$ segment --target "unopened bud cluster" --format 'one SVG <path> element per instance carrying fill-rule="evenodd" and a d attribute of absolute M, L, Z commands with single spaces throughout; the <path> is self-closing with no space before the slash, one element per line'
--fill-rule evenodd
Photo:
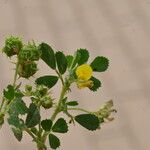
<path fill-rule="evenodd" d="M 19 76 L 24 78 L 28 78 L 32 76 L 36 73 L 38 69 L 37 70 L 37 65 L 35 61 L 38 61 L 40 59 L 41 53 L 37 46 L 36 46 L 34 42 L 33 43 L 23 44 L 22 40 L 20 38 L 11 36 L 6 39 L 4 49 L 3 47 L 3 52 L 9 57 L 14 56 L 12 55 L 17 55 L 18 59 L 18 74 Z"/>

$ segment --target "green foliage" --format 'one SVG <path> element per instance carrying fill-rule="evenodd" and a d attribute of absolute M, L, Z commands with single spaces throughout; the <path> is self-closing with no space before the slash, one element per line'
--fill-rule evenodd
<path fill-rule="evenodd" d="M 101 87 L 101 83 L 99 79 L 95 78 L 93 72 L 102 72 L 108 69 L 109 64 L 109 60 L 102 56 L 98 56 L 93 60 L 91 64 L 88 63 L 89 58 L 89 54 L 88 50 L 84 49 L 77 49 L 74 55 L 66 55 L 62 52 L 59 51 L 55 52 L 47 43 L 42 43 L 36 47 L 37 44 L 33 42 L 24 43 L 17 37 L 10 36 L 6 39 L 4 49 L 3 47 L 3 52 L 9 57 L 16 55 L 13 60 L 16 67 L 12 83 L 14 85 L 8 85 L 6 89 L 3 90 L 3 95 L 2 100 L 0 106 L 0 127 L 3 125 L 6 115 L 8 116 L 7 121 L 11 128 L 14 135 L 18 141 L 21 141 L 24 132 L 28 133 L 33 139 L 36 144 L 38 149 L 43 150 L 47 150 L 46 143 L 47 138 L 49 138 L 50 149 L 57 149 L 60 145 L 60 139 L 54 134 L 61 133 L 68 133 L 68 125 L 77 123 L 90 131 L 94 131 L 100 128 L 101 123 L 105 123 L 105 120 L 112 121 L 114 117 L 111 117 L 112 112 L 117 112 L 113 108 L 113 102 L 109 101 L 106 103 L 96 111 L 89 111 L 85 109 L 77 107 L 78 105 L 78 101 L 68 101 L 68 93 L 71 92 L 71 86 L 75 83 L 79 89 L 88 88 L 92 91 L 97 91 Z M 30 84 L 25 86 L 21 80 L 20 82 L 20 77 L 28 79 L 36 73 L 38 69 L 37 64 L 41 58 L 57 75 L 50 75 L 52 74 L 42 76 L 35 79 L 34 85 Z M 53 92 L 51 88 L 55 86 L 58 81 L 60 78 L 62 85 L 62 89 L 59 95 L 53 96 Z M 45 120 L 41 119 L 41 112 L 43 112 L 43 107 L 45 113 L 50 114 L 49 118 Z M 63 117 L 58 119 L 58 116 L 61 112 L 69 118 L 68 123 L 66 121 Z M 88 114 L 82 114 L 75 116 L 72 113 L 72 111 L 81 111 Z M 81 69 L 81 73 L 78 74 L 78 69 Z M 27 107 L 25 102 L 30 105 Z M 51 112 L 47 110 L 51 108 Z M 30 101 L 25 101 L 28 99 Z"/>
<path fill-rule="evenodd" d="M 50 131 L 52 126 L 52 121 L 49 119 L 45 119 L 47 120 L 43 120 L 41 123 L 42 127 L 45 131 Z"/>
<path fill-rule="evenodd" d="M 14 114 L 18 116 L 19 115 L 25 115 L 28 111 L 28 109 L 25 103 L 22 99 L 21 97 L 16 97 L 18 98 L 15 98 L 13 102 L 11 104 L 9 110 L 9 114 L 12 114 L 10 115 Z"/>
<path fill-rule="evenodd" d="M 23 45 L 22 40 L 18 37 L 11 36 L 7 38 L 6 37 L 5 43 L 5 47 L 4 45 L 3 52 L 9 57 L 10 57 L 14 55 L 18 54 L 21 49 Z"/>
<path fill-rule="evenodd" d="M 18 74 L 20 77 L 27 78 L 27 79 L 32 76 L 36 73 L 38 69 L 37 68 L 37 64 L 36 63 L 31 61 L 32 62 L 27 62 L 20 64 L 19 65 L 18 70 Z"/>
<path fill-rule="evenodd" d="M 102 72 L 106 71 L 109 65 L 109 61 L 106 57 L 100 56 L 99 56 L 95 58 L 91 64 L 91 66 L 93 70 L 94 71 L 98 72 Z"/>
<path fill-rule="evenodd" d="M 24 126 L 24 121 L 17 116 L 18 115 L 13 114 L 9 116 L 8 120 L 8 124 L 17 128 L 21 130 Z"/>
<path fill-rule="evenodd" d="M 70 68 L 74 57 L 72 55 L 68 55 L 66 56 L 68 67 L 69 68 Z"/>
<path fill-rule="evenodd" d="M 48 88 L 52 88 L 57 82 L 58 81 L 58 77 L 56 76 L 50 76 L 46 75 L 48 76 L 44 76 L 37 78 L 35 82 L 36 82 L 36 84 L 40 85 L 44 85 L 48 87 Z"/>
<path fill-rule="evenodd" d="M 10 101 L 13 99 L 14 99 L 15 94 L 15 90 L 13 86 L 12 85 L 8 85 L 7 87 L 8 88 L 4 90 L 3 93 L 5 98 Z"/>
<path fill-rule="evenodd" d="M 51 148 L 53 149 L 57 149 L 60 145 L 60 140 L 53 134 L 49 134 L 49 143 Z"/>
<path fill-rule="evenodd" d="M 94 92 L 98 90 L 101 86 L 101 84 L 100 80 L 96 79 L 98 78 L 92 77 L 89 79 L 93 81 L 93 85 L 94 86 L 90 87 L 90 90 L 94 91 Z"/>
<path fill-rule="evenodd" d="M 62 133 L 66 133 L 68 130 L 68 126 L 66 122 L 63 118 L 59 118 L 61 119 L 58 119 L 54 125 L 53 124 L 52 131 L 55 132 Z"/>
<path fill-rule="evenodd" d="M 67 66 L 67 60 L 65 56 L 62 52 L 58 51 L 59 52 L 56 52 L 55 56 L 56 58 L 57 66 L 60 73 L 63 74 L 66 72 Z"/>
<path fill-rule="evenodd" d="M 81 56 L 81 54 L 77 51 L 76 50 L 73 61 L 71 68 L 72 69 L 76 67 L 77 66 Z"/>
<path fill-rule="evenodd" d="M 78 104 L 78 102 L 76 101 L 70 101 L 66 103 L 68 106 L 77 106 Z"/>
<path fill-rule="evenodd" d="M 26 120 L 26 126 L 29 128 L 31 128 L 37 125 L 38 124 L 39 124 L 41 118 L 40 115 L 39 111 L 36 105 L 32 103 L 31 103 L 29 107 L 29 109 Z"/>
<path fill-rule="evenodd" d="M 2 113 L 0 113 L 0 129 L 4 123 L 4 114 Z"/>
<path fill-rule="evenodd" d="M 14 134 L 14 135 L 19 142 L 23 139 L 22 138 L 23 135 L 21 130 L 17 128 L 13 127 L 12 126 L 12 130 Z"/>
<path fill-rule="evenodd" d="M 92 114 L 83 114 L 76 116 L 75 119 L 80 125 L 87 129 L 92 131 L 98 129 L 100 126 L 100 122 L 97 116 L 96 116 Z"/>
<path fill-rule="evenodd" d="M 41 58 L 47 65 L 53 69 L 55 69 L 56 68 L 55 55 L 53 50 L 49 45 L 45 43 L 41 43 L 39 46 L 39 51 L 40 49 L 42 53 Z"/>
<path fill-rule="evenodd" d="M 77 53 L 79 53 L 79 57 L 80 55 L 78 62 L 79 65 L 81 65 L 87 62 L 89 57 L 89 52 L 85 49 L 79 49 L 78 48 Z"/>

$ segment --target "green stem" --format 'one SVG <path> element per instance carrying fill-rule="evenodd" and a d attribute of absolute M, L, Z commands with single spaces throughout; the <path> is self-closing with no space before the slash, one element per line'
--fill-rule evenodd
<path fill-rule="evenodd" d="M 19 60 L 18 60 L 16 65 L 15 76 L 14 74 L 13 86 L 15 86 L 17 79 L 18 70 L 19 66 Z"/>
<path fill-rule="evenodd" d="M 67 88 L 65 84 L 64 86 L 63 84 L 62 89 L 58 103 L 56 108 L 51 118 L 51 119 L 53 122 L 58 114 L 59 112 L 60 114 L 61 108 L 61 102 L 63 99 L 65 95 L 68 88 L 68 86 Z M 46 140 L 48 135 L 49 135 L 51 131 L 47 132 L 46 132 L 43 134 L 44 144 Z"/>
<path fill-rule="evenodd" d="M 24 131 L 25 131 L 32 137 L 35 142 L 36 140 L 36 138 L 32 132 L 27 128 L 25 128 Z"/>
<path fill-rule="evenodd" d="M 5 100 L 5 99 L 3 97 L 2 102 L 0 107 L 0 111 L 1 113 Z"/>
<path fill-rule="evenodd" d="M 68 108 L 68 110 L 73 110 L 80 111 L 88 113 L 92 113 L 90 111 L 80 108 Z"/>
<path fill-rule="evenodd" d="M 56 68 L 55 70 L 59 77 L 62 83 L 62 85 L 64 85 L 64 81 L 62 76 L 57 70 Z"/>

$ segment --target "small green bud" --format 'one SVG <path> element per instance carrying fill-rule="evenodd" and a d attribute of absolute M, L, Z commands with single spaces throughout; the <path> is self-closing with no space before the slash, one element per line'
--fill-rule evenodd
<path fill-rule="evenodd" d="M 48 88 L 46 86 L 42 85 L 38 85 L 37 88 L 37 92 L 40 97 L 41 97 L 45 96 L 48 92 Z"/>
<path fill-rule="evenodd" d="M 31 92 L 32 90 L 32 86 L 30 85 L 25 85 L 25 91 L 27 92 Z"/>
<path fill-rule="evenodd" d="M 41 103 L 44 108 L 47 109 L 51 108 L 53 106 L 53 102 L 51 101 L 53 101 L 51 97 L 50 96 L 46 96 L 42 98 Z"/>
<path fill-rule="evenodd" d="M 21 50 L 19 54 L 19 59 L 21 62 L 28 61 L 38 61 L 41 55 L 41 51 L 37 48 L 35 44 L 27 44 L 29 45 L 25 45 Z"/>
<path fill-rule="evenodd" d="M 18 74 L 19 76 L 24 78 L 28 78 L 32 76 L 36 73 L 38 69 L 37 68 L 37 64 L 34 62 L 27 62 L 23 64 L 19 64 L 18 70 Z"/>
<path fill-rule="evenodd" d="M 37 105 L 38 105 L 40 101 L 39 98 L 35 97 L 31 97 L 32 102 Z"/>
<path fill-rule="evenodd" d="M 3 52 L 9 57 L 10 57 L 14 55 L 18 54 L 22 47 L 23 46 L 22 41 L 19 37 L 15 37 L 11 36 L 7 38 L 6 37 L 5 43 L 5 47 L 4 45 Z"/>

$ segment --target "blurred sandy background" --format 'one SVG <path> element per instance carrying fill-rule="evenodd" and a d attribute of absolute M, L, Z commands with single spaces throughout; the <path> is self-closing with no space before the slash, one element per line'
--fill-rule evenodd
<path fill-rule="evenodd" d="M 118 111 L 114 121 L 103 126 L 101 130 L 94 133 L 87 132 L 87 131 L 78 125 L 75 127 L 71 126 L 69 134 L 60 137 L 62 142 L 60 150 L 150 150 L 150 144 L 150 67 L 149 68 L 150 61 L 150 0 L 0 0 L 0 44 L 2 48 L 5 36 L 12 34 L 22 36 L 25 41 L 33 39 L 37 42 L 44 41 L 48 41 L 56 50 L 62 50 L 66 53 L 72 53 L 78 48 L 88 48 L 93 59 L 95 55 L 103 55 L 108 57 L 112 61 L 108 72 L 96 75 L 102 81 L 103 85 L 99 92 L 94 94 L 86 90 L 81 91 L 74 87 L 73 86 L 74 91 L 70 96 L 74 99 L 79 99 L 81 106 L 86 108 L 95 109 L 104 102 L 112 98 Z M 17 142 L 7 125 L 5 125 L 0 133 L 0 150 L 34 150 L 35 148 L 29 136 L 25 135 L 24 136 L 22 143 Z M 5 57 L 0 56 L 0 91 L 12 80 L 13 72 L 13 67 Z M 40 62 L 40 66 L 43 66 L 41 71 L 36 74 L 36 76 L 43 74 L 52 73 L 44 63 Z"/>

